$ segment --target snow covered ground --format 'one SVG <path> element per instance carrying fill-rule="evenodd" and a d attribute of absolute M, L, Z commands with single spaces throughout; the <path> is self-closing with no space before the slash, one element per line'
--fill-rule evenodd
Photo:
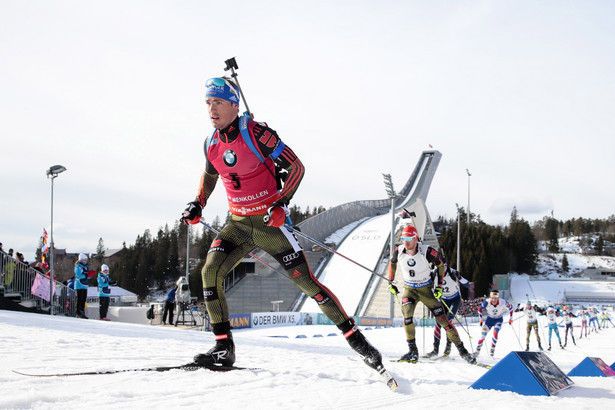
<path fill-rule="evenodd" d="M 301 409 L 448 408 L 452 406 L 459 409 L 605 409 L 615 405 L 615 377 L 571 377 L 575 385 L 553 396 L 525 396 L 510 392 L 468 389 L 470 385 L 489 370 L 467 364 L 453 351 L 453 359 L 432 363 L 409 364 L 389 362 L 406 352 L 403 328 L 365 329 L 366 336 L 383 353 L 387 367 L 401 385 L 396 392 L 390 391 L 374 372 L 357 359 L 334 326 L 300 326 L 235 330 L 234 334 L 237 348 L 237 365 L 262 368 L 257 371 L 238 371 L 227 373 L 212 373 L 208 371 L 134 372 L 111 375 L 37 378 L 19 375 L 10 370 L 39 373 L 113 369 L 181 364 L 190 361 L 195 353 L 206 351 L 213 345 L 212 333 L 177 328 L 79 319 L 6 311 L 0 311 L 0 408 L 69 409 L 113 408 L 118 409 L 209 409 L 234 408 Z M 600 357 L 610 366 L 615 359 L 615 329 L 610 328 L 576 341 L 578 345 L 546 353 L 565 374 L 587 357 Z M 524 344 L 525 320 L 521 317 L 511 326 L 504 324 L 493 360 L 484 354 L 479 357 L 481 362 L 494 364 L 513 350 L 520 350 L 519 337 Z M 432 328 L 417 328 L 417 340 L 421 354 L 432 346 Z M 464 329 L 459 330 L 466 346 L 475 348 L 479 333 L 478 327 L 472 324 L 468 329 L 471 340 Z M 531 347 L 536 348 L 535 340 L 531 339 Z"/>

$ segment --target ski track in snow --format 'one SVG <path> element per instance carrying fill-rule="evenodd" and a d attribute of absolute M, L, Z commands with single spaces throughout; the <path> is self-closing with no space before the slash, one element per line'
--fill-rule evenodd
<path fill-rule="evenodd" d="M 15 312 L 0 311 L 0 408 L 66 409 L 70 408 L 163 409 L 242 408 L 298 409 L 329 408 L 343 409 L 406 408 L 433 408 L 452 405 L 460 409 L 498 408 L 503 409 L 539 408 L 578 409 L 607 408 L 615 404 L 615 380 L 611 378 L 573 377 L 575 385 L 553 396 L 524 396 L 510 392 L 468 389 L 470 385 L 489 370 L 466 364 L 453 347 L 452 360 L 442 360 L 435 363 L 420 362 L 416 364 L 389 362 L 405 353 L 406 346 L 403 328 L 364 329 L 365 335 L 383 354 L 385 365 L 401 386 L 393 393 L 375 372 L 361 362 L 333 326 L 298 326 L 260 329 L 239 329 L 234 331 L 238 366 L 257 367 L 262 369 L 219 373 L 205 371 L 133 372 L 110 375 L 38 378 L 14 374 L 11 369 L 35 373 L 49 373 L 133 368 L 182 364 L 191 360 L 194 354 L 209 349 L 213 343 L 212 333 L 177 328 L 85 320 Z M 586 357 L 601 357 L 609 366 L 615 359 L 614 329 L 610 328 L 576 341 L 578 345 L 546 353 L 566 374 Z M 483 352 L 478 361 L 493 365 L 513 350 L 520 350 L 517 335 L 525 342 L 525 320 L 515 321 L 514 333 L 507 324 L 502 328 L 494 359 Z M 420 355 L 432 349 L 433 328 L 416 328 Z M 468 326 L 474 349 L 479 336 L 478 326 Z M 459 334 L 470 349 L 469 336 L 462 329 Z M 332 333 L 339 336 L 313 337 Z M 532 336 L 531 347 L 536 348 L 536 343 Z M 548 333 L 542 328 L 543 340 Z M 295 338 L 300 333 L 307 338 Z"/>

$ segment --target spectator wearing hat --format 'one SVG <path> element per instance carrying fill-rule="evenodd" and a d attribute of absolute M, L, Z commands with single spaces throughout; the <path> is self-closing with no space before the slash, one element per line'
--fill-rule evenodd
<path fill-rule="evenodd" d="M 98 287 L 99 305 L 99 312 L 100 320 L 109 321 L 107 317 L 108 310 L 110 302 L 110 297 L 111 291 L 110 286 L 116 284 L 116 282 L 110 280 L 109 271 L 109 267 L 105 264 L 103 264 L 97 278 Z"/>
<path fill-rule="evenodd" d="M 87 297 L 87 292 L 89 285 L 89 280 L 95 273 L 95 271 L 90 271 L 87 264 L 88 258 L 86 254 L 80 253 L 74 269 L 75 279 L 74 287 L 77 294 L 76 317 L 79 318 L 88 319 L 85 313 L 85 305 Z"/>

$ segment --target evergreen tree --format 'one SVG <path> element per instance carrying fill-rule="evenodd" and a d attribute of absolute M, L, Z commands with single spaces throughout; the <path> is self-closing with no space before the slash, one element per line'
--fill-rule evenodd
<path fill-rule="evenodd" d="M 99 268 L 102 264 L 104 259 L 106 249 L 104 243 L 102 236 L 98 241 L 98 244 L 96 248 L 96 254 L 95 258 L 94 258 Z"/>
<path fill-rule="evenodd" d="M 558 230 L 559 224 L 554 218 L 550 217 L 545 219 L 545 235 L 547 243 L 547 247 L 550 252 L 559 252 L 558 234 Z"/>
<path fill-rule="evenodd" d="M 534 235 L 528 223 L 524 220 L 519 218 L 515 207 L 511 215 L 511 222 L 508 229 L 508 239 L 511 256 L 511 261 L 510 270 L 521 273 L 535 273 L 537 255 L 536 242 Z"/>
<path fill-rule="evenodd" d="M 596 243 L 596 249 L 597 255 L 601 255 L 603 254 L 604 246 L 604 239 L 602 235 L 599 235 L 599 236 Z"/>
<path fill-rule="evenodd" d="M 564 254 L 562 258 L 562 269 L 564 272 L 568 272 L 569 270 L 569 264 L 568 259 L 565 253 Z"/>
<path fill-rule="evenodd" d="M 165 226 L 165 232 L 161 228 L 158 232 L 155 247 L 156 250 L 155 255 L 155 261 L 153 269 L 153 278 L 156 282 L 160 291 L 166 289 L 165 279 L 169 279 L 169 264 L 170 242 L 168 232 L 168 226 Z"/>

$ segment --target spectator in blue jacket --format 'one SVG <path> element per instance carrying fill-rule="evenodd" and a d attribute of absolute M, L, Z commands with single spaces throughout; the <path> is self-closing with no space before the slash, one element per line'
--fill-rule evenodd
<path fill-rule="evenodd" d="M 76 317 L 81 318 L 88 319 L 85 313 L 85 305 L 87 297 L 87 292 L 89 285 L 89 280 L 95 273 L 94 271 L 90 271 L 87 264 L 88 258 L 86 254 L 80 253 L 74 269 L 75 277 L 75 282 L 74 286 L 77 296 Z"/>
<path fill-rule="evenodd" d="M 168 324 L 173 325 L 173 317 L 176 304 L 175 301 L 176 297 L 177 285 L 175 285 L 168 293 L 165 302 L 163 313 L 162 324 L 166 324 L 167 313 L 169 318 Z"/>
<path fill-rule="evenodd" d="M 109 272 L 109 268 L 105 263 L 101 267 L 101 272 L 98 273 L 97 281 L 98 285 L 99 306 L 99 310 L 100 320 L 108 321 L 107 315 L 110 301 L 110 297 L 111 291 L 110 286 L 116 284 L 116 282 L 110 280 Z"/>

